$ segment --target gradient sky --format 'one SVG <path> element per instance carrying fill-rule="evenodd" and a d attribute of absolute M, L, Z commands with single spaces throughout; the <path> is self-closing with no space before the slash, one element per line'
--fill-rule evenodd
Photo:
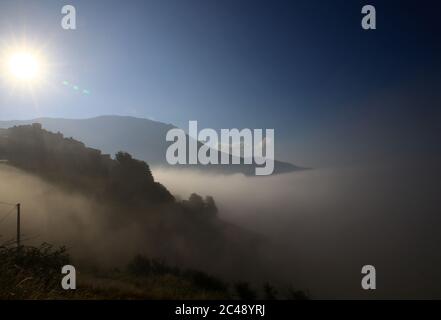
<path fill-rule="evenodd" d="M 438 1 L 337 1 L 185 0 L 131 1 L 99 0 L 0 0 L 0 45 L 22 38 L 38 47 L 43 47 L 51 65 L 48 83 L 31 96 L 28 92 L 13 90 L 5 84 L 0 87 L 0 120 L 46 117 L 84 118 L 107 114 L 129 115 L 149 118 L 186 128 L 189 120 L 198 120 L 201 127 L 222 128 L 275 128 L 277 153 L 279 158 L 310 166 L 351 165 L 395 155 L 399 157 L 418 152 L 428 153 L 439 152 L 441 72 L 441 49 Z M 365 32 L 360 26 L 362 6 L 367 3 L 376 5 L 378 30 Z M 61 7 L 65 4 L 76 5 L 78 30 L 66 31 L 61 28 Z M 90 95 L 84 95 L 63 85 L 64 80 L 91 91 Z"/>

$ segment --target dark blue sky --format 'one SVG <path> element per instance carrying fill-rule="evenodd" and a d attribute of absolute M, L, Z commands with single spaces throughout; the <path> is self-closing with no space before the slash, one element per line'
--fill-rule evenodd
<path fill-rule="evenodd" d="M 369 158 L 382 158 L 385 153 L 416 152 L 430 152 L 438 132 L 440 119 L 441 47 L 440 43 L 439 6 L 436 1 L 283 1 L 239 0 L 157 1 L 71 0 L 66 3 L 76 5 L 78 18 L 78 31 L 65 31 L 60 28 L 62 2 L 53 0 L 2 0 L 0 4 L 0 35 L 3 43 L 9 39 L 26 37 L 27 41 L 42 46 L 51 64 L 48 85 L 35 92 L 33 98 L 27 93 L 0 86 L 0 119 L 24 119 L 44 116 L 82 118 L 106 114 L 119 114 L 150 118 L 184 127 L 188 120 L 198 120 L 201 127 L 224 128 L 274 128 L 276 132 L 276 146 L 279 157 L 305 165 L 354 164 Z M 361 9 L 364 4 L 375 4 L 377 11 L 377 31 L 365 31 L 360 27 Z M 63 79 L 91 91 L 91 95 L 83 95 L 61 84 Z"/>

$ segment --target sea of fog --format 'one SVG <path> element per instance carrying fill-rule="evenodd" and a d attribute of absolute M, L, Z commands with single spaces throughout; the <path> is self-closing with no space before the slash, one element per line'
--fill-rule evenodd
<path fill-rule="evenodd" d="M 417 169 L 413 166 L 390 166 L 365 169 L 361 168 L 316 169 L 269 177 L 221 176 L 189 171 L 158 169 L 154 171 L 155 177 L 175 194 L 185 198 L 192 192 L 214 196 L 219 206 L 222 218 L 265 236 L 269 244 L 264 250 L 266 268 L 271 268 L 272 280 L 291 284 L 296 288 L 308 290 L 313 298 L 441 298 L 441 251 L 439 247 L 441 243 L 440 185 L 440 173 L 427 167 Z M 374 293 L 361 290 L 361 267 L 369 264 L 375 266 L 377 271 L 377 289 Z"/>
<path fill-rule="evenodd" d="M 255 265 L 254 273 L 260 269 L 264 279 L 283 286 L 290 284 L 297 289 L 308 290 L 312 298 L 441 298 L 441 232 L 441 199 L 439 195 L 441 180 L 440 170 L 432 166 L 394 166 L 370 168 L 334 168 L 309 170 L 268 177 L 246 177 L 242 175 L 223 176 L 183 170 L 153 169 L 154 177 L 176 195 L 186 199 L 192 192 L 215 197 L 221 218 L 265 237 L 262 249 L 263 262 Z M 144 232 L 136 223 L 119 228 L 108 236 L 109 222 L 99 220 L 106 215 L 96 215 L 101 206 L 83 195 L 67 192 L 22 171 L 0 164 L 0 200 L 15 203 L 20 201 L 23 207 L 22 224 L 24 237 L 37 244 L 46 241 L 67 244 L 73 256 L 82 256 L 101 265 L 129 259 L 145 247 Z M 9 213 L 8 218 L 0 222 L 0 242 L 15 238 L 15 219 L 13 207 L 0 206 L 0 220 Z M 361 267 L 368 264 L 377 267 L 377 291 L 367 293 L 361 289 Z M 127 242 L 134 244 L 128 248 Z"/>

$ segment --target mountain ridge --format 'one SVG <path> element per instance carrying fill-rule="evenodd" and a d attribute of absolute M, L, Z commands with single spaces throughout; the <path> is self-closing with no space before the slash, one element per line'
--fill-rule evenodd
<path fill-rule="evenodd" d="M 101 150 L 106 154 L 115 154 L 120 151 L 124 151 L 131 154 L 136 158 L 145 161 L 153 167 L 164 167 L 183 168 L 200 170 L 208 172 L 226 174 L 234 174 L 239 173 L 249 176 L 254 175 L 255 165 L 247 165 L 243 164 L 237 165 L 188 165 L 170 166 L 166 161 L 165 157 L 167 149 L 170 144 L 165 138 L 168 131 L 177 127 L 173 125 L 149 119 L 130 116 L 108 115 L 104 115 L 90 118 L 78 119 L 43 117 L 27 120 L 18 120 L 0 121 L 0 128 L 6 129 L 14 126 L 23 125 L 29 125 L 33 123 L 40 123 L 46 129 L 53 132 L 59 132 L 67 137 L 71 137 L 80 141 L 84 142 L 87 146 Z M 274 174 L 281 174 L 306 169 L 287 162 L 275 160 L 275 165 Z"/>

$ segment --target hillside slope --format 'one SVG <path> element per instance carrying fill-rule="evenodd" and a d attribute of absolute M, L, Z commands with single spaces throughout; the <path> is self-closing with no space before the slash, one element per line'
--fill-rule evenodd
<path fill-rule="evenodd" d="M 164 258 L 178 264 L 217 273 L 227 273 L 231 270 L 242 271 L 236 265 L 246 268 L 247 263 L 258 259 L 258 246 L 262 239 L 258 236 L 221 220 L 218 216 L 216 204 L 212 197 L 203 198 L 193 193 L 188 200 L 178 200 L 161 184 L 155 180 L 148 165 L 126 153 L 119 152 L 114 160 L 95 149 L 87 148 L 83 143 L 43 129 L 39 124 L 29 126 L 14 127 L 0 133 L 0 159 L 8 162 L 1 165 L 1 199 L 14 203 L 25 200 L 26 194 L 32 193 L 31 200 L 26 201 L 26 208 L 36 220 L 38 210 L 45 212 L 47 220 L 51 223 L 44 229 L 59 233 L 56 244 L 65 244 L 67 240 L 83 256 L 92 256 L 96 260 L 105 256 L 113 258 L 117 247 L 122 253 L 131 252 Z M 42 233 L 39 238 L 48 239 L 48 234 Z M 81 205 L 77 205 L 79 200 L 70 204 L 74 199 L 81 199 Z M 20 170 L 11 170 L 6 167 L 14 167 Z M 38 182 L 42 178 L 46 184 Z"/>

